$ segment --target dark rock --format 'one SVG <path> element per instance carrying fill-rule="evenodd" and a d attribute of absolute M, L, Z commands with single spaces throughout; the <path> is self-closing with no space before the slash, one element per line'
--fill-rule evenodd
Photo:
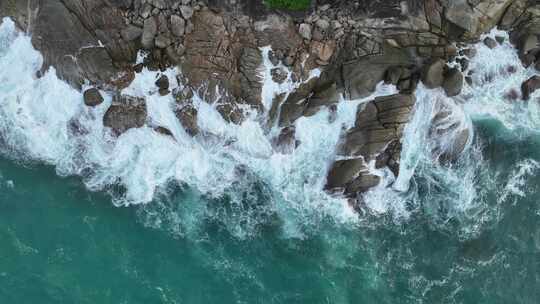
<path fill-rule="evenodd" d="M 504 98 L 508 101 L 513 102 L 518 100 L 520 96 L 518 91 L 515 89 L 510 89 L 504 96 Z"/>
<path fill-rule="evenodd" d="M 539 46 L 539 41 L 537 35 L 534 35 L 530 34 L 528 35 L 524 35 L 519 43 L 518 47 L 521 53 L 522 54 L 526 54 L 528 53 Z"/>
<path fill-rule="evenodd" d="M 283 127 L 291 125 L 295 120 L 302 116 L 304 111 L 307 106 L 308 98 L 313 94 L 313 90 L 316 85 L 316 79 L 312 79 L 307 82 L 300 85 L 295 91 L 288 95 L 288 96 L 281 106 L 279 117 L 279 126 Z"/>
<path fill-rule="evenodd" d="M 141 73 L 144 67 L 145 66 L 141 63 L 140 63 L 138 64 L 137 64 L 133 66 L 133 70 L 137 73 Z"/>
<path fill-rule="evenodd" d="M 187 134 L 191 136 L 195 136 L 195 135 L 199 134 L 199 129 L 197 123 L 198 111 L 194 106 L 190 104 L 184 105 L 179 105 L 175 112 L 176 117 L 177 117 Z"/>
<path fill-rule="evenodd" d="M 375 166 L 378 170 L 385 167 L 388 167 L 396 177 L 399 175 L 399 170 L 400 156 L 402 148 L 402 144 L 399 140 L 395 140 L 390 142 L 385 150 L 377 156 Z"/>
<path fill-rule="evenodd" d="M 466 71 L 468 69 L 469 65 L 469 60 L 467 58 L 463 57 L 464 58 L 460 58 L 456 59 L 456 62 L 459 63 L 461 72 L 462 71 Z"/>
<path fill-rule="evenodd" d="M 91 89 L 86 90 L 83 95 L 85 105 L 92 107 L 94 107 L 101 104 L 104 100 L 101 94 L 98 89 L 94 88 L 89 88 Z"/>
<path fill-rule="evenodd" d="M 423 69 L 422 74 L 422 81 L 426 87 L 431 89 L 440 87 L 443 83 L 444 79 L 444 70 L 446 65 L 444 61 L 439 59 L 429 64 Z"/>
<path fill-rule="evenodd" d="M 329 172 L 326 189 L 334 191 L 343 190 L 349 197 L 365 191 L 379 183 L 379 177 L 371 175 L 365 163 L 375 159 L 377 168 L 388 167 L 397 175 L 399 170 L 399 158 L 401 151 L 401 138 L 404 126 L 409 121 L 415 101 L 414 95 L 395 94 L 390 96 L 378 97 L 358 110 L 355 126 L 346 133 L 338 150 L 338 155 L 348 159 L 336 161 Z"/>
<path fill-rule="evenodd" d="M 445 72 L 443 86 L 443 88 L 446 94 L 450 97 L 455 96 L 460 94 L 463 86 L 464 78 L 464 77 L 460 70 L 456 68 L 449 68 L 447 72 Z"/>
<path fill-rule="evenodd" d="M 468 48 L 461 51 L 463 55 L 470 59 L 474 58 L 476 56 L 477 52 L 478 51 L 474 48 Z"/>
<path fill-rule="evenodd" d="M 540 88 L 540 76 L 536 75 L 530 78 L 524 82 L 523 82 L 521 87 L 522 95 L 523 100 L 528 100 L 530 99 L 530 95 L 535 91 Z"/>
<path fill-rule="evenodd" d="M 398 88 L 399 92 L 407 92 L 407 91 L 411 92 L 411 80 L 409 79 L 403 79 L 399 81 L 397 85 L 397 90 Z"/>
<path fill-rule="evenodd" d="M 520 54 L 520 56 L 519 56 L 522 62 L 525 67 L 528 67 L 534 64 L 538 59 L 539 56 L 540 58 L 540 48 L 536 48 L 529 51 L 528 53 L 524 54 Z"/>
<path fill-rule="evenodd" d="M 415 62 L 411 54 L 404 50 L 395 48 L 388 46 L 383 46 L 382 54 L 378 53 L 372 56 L 346 62 L 341 69 L 341 78 L 344 82 L 345 94 L 347 98 L 354 99 L 369 96 L 375 89 L 377 84 L 385 79 L 386 71 L 393 66 L 409 66 Z M 372 47 L 375 48 L 374 44 Z"/>
<path fill-rule="evenodd" d="M 352 197 L 359 193 L 364 192 L 377 185 L 380 181 L 378 177 L 368 174 L 366 163 L 360 158 L 354 159 L 340 160 L 335 162 L 330 169 L 327 178 L 326 189 L 334 192 L 339 191 L 343 191 L 348 196 Z"/>
<path fill-rule="evenodd" d="M 508 67 L 507 65 L 506 71 L 507 73 L 512 74 L 516 73 L 517 72 L 517 68 L 515 66 L 511 65 L 509 65 Z"/>
<path fill-rule="evenodd" d="M 294 61 L 295 61 L 294 57 L 290 56 L 287 56 L 284 61 L 284 65 L 288 66 L 292 66 L 294 65 Z"/>
<path fill-rule="evenodd" d="M 390 67 L 386 72 L 385 79 L 385 83 L 390 84 L 397 85 L 401 77 L 402 73 L 402 69 L 401 67 L 393 66 L 395 67 Z"/>
<path fill-rule="evenodd" d="M 271 70 L 271 73 L 273 81 L 280 84 L 282 83 L 287 79 L 288 75 L 287 71 L 284 70 L 280 68 L 275 68 Z"/>
<path fill-rule="evenodd" d="M 430 125 L 429 134 L 433 158 L 443 163 L 449 163 L 457 160 L 465 149 L 472 135 L 469 129 L 461 127 L 461 115 L 453 116 L 454 107 L 449 106 L 448 101 L 438 100 L 436 105 L 437 107 L 437 113 L 432 120 Z"/>
<path fill-rule="evenodd" d="M 496 47 L 497 47 L 498 44 L 497 43 L 494 39 L 490 37 L 486 37 L 483 41 L 483 42 L 488 48 L 492 49 Z"/>
<path fill-rule="evenodd" d="M 139 128 L 145 125 L 147 115 L 147 111 L 145 101 L 143 98 L 139 98 L 128 96 L 120 96 L 106 112 L 103 118 L 103 123 L 105 127 L 110 127 L 117 136 L 132 128 Z"/>
<path fill-rule="evenodd" d="M 505 41 L 507 39 L 503 36 L 495 36 L 495 40 L 500 44 L 502 45 Z"/>
<path fill-rule="evenodd" d="M 241 124 L 244 120 L 244 114 L 243 110 L 239 107 L 239 104 L 233 101 L 227 100 L 223 102 L 218 102 L 218 105 L 216 107 L 217 110 L 226 121 L 232 123 L 237 124 Z"/>
<path fill-rule="evenodd" d="M 308 100 L 307 105 L 304 111 L 303 115 L 308 116 L 315 115 L 321 108 L 326 107 L 331 107 L 336 105 L 339 101 L 339 94 L 337 90 L 337 85 L 334 83 L 329 83 L 321 86 L 320 84 L 314 88 L 313 93 Z"/>
<path fill-rule="evenodd" d="M 164 127 L 158 126 L 160 127 L 156 127 L 154 130 L 159 133 L 163 135 L 173 137 L 173 136 L 172 132 L 168 129 Z"/>
<path fill-rule="evenodd" d="M 290 126 L 282 129 L 278 137 L 274 139 L 273 143 L 275 150 L 283 154 L 289 154 L 293 152 L 296 147 L 301 143 L 295 139 L 295 135 L 296 131 L 294 126 Z"/>
<path fill-rule="evenodd" d="M 156 80 L 155 85 L 161 90 L 168 90 L 169 88 L 169 80 L 167 76 L 166 75 L 162 75 Z"/>

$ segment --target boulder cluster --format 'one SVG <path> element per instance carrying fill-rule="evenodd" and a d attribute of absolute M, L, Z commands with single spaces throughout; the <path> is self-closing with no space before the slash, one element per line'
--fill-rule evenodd
<path fill-rule="evenodd" d="M 126 21 L 127 25 L 121 32 L 122 38 L 126 41 L 139 41 L 143 49 L 152 50 L 157 62 L 161 61 L 162 57 L 167 57 L 173 62 L 178 63 L 185 52 L 184 39 L 186 34 L 192 33 L 194 27 L 191 19 L 195 13 L 205 6 L 204 2 L 185 0 L 179 1 L 157 0 L 134 0 L 128 12 Z"/>
<path fill-rule="evenodd" d="M 244 108 L 269 113 L 265 126 L 281 128 L 281 133 L 274 141 L 277 152 L 290 153 L 301 143 L 295 140 L 295 121 L 300 117 L 313 115 L 323 108 L 335 113 L 340 94 L 349 99 L 363 98 L 370 95 L 381 81 L 395 85 L 399 93 L 392 96 L 376 98 L 358 109 L 356 126 L 344 132 L 338 151 L 338 159 L 330 168 L 327 190 L 354 197 L 378 183 L 379 178 L 370 174 L 366 164 L 374 160 L 377 168 L 387 167 L 398 175 L 402 133 L 415 103 L 414 92 L 420 80 L 427 88 L 441 88 L 448 97 L 459 95 L 465 83 L 472 83 L 467 61 L 475 55 L 475 49 L 464 48 L 466 44 L 478 42 L 482 34 L 496 26 L 510 32 L 510 41 L 517 46 L 524 65 L 540 67 L 540 5 L 530 0 L 357 0 L 313 1 L 312 8 L 304 12 L 275 11 L 265 6 L 262 0 L 86 0 L 22 0 L 7 8 L 5 1 L 0 2 L 0 12 L 13 16 L 19 25 L 33 33 L 33 43 L 45 56 L 44 68 L 55 66 L 59 76 L 77 87 L 88 81 L 97 88 L 114 91 L 129 84 L 135 73 L 145 67 L 153 71 L 177 65 L 183 73 L 177 77 L 183 85 L 181 90 L 170 91 L 168 78 L 160 75 L 156 80 L 156 88 L 162 96 L 171 93 L 177 102 L 176 115 L 188 134 L 197 136 L 197 111 L 190 100 L 195 93 L 212 103 L 227 122 L 238 124 L 244 121 Z M 144 100 L 116 99 L 104 118 L 106 126 L 111 127 L 118 135 L 130 128 L 144 125 L 146 113 Z M 295 84 L 296 91 L 275 96 L 271 108 L 266 110 L 262 98 L 261 68 L 265 60 L 271 61 L 271 78 L 278 83 L 289 81 Z M 529 99 L 532 92 L 540 87 L 538 76 L 523 83 L 520 98 Z M 87 106 L 95 106 L 104 101 L 95 88 L 84 93 Z M 502 37 L 484 39 L 485 46 L 493 48 L 504 42 Z M 134 63 L 140 50 L 147 54 L 143 63 Z M 314 68 L 320 70 L 320 77 L 309 77 Z M 265 59 L 262 49 L 269 46 L 271 50 Z M 464 134 L 456 145 L 461 147 L 466 139 Z M 517 91 L 510 94 L 515 100 L 520 97 Z M 156 130 L 171 135 L 161 127 L 156 125 Z"/>

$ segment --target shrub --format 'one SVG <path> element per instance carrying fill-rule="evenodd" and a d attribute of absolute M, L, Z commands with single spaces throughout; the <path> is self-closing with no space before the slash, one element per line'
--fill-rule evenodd
<path fill-rule="evenodd" d="M 304 10 L 309 8 L 311 1 L 312 0 L 265 0 L 269 7 L 278 9 L 299 10 Z"/>

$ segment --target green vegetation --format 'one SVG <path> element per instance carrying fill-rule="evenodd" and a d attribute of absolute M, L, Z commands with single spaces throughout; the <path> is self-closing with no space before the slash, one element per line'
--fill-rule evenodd
<path fill-rule="evenodd" d="M 299 10 L 304 10 L 309 8 L 311 1 L 312 0 L 265 0 L 265 1 L 269 6 L 269 7 L 278 9 Z"/>

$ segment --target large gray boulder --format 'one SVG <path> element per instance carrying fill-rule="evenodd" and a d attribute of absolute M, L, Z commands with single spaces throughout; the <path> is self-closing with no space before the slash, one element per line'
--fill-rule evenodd
<path fill-rule="evenodd" d="M 105 127 L 111 128 L 115 135 L 120 135 L 130 129 L 135 128 L 139 128 L 145 125 L 147 116 L 146 104 L 144 99 L 130 96 L 117 96 L 113 102 L 113 103 L 106 112 L 103 118 L 103 123 Z"/>
<path fill-rule="evenodd" d="M 406 50 L 394 47 L 387 44 L 378 45 L 376 42 L 368 42 L 372 44 L 370 52 L 360 58 L 346 62 L 341 70 L 341 80 L 343 78 L 346 97 L 353 99 L 369 96 L 375 89 L 378 83 L 384 80 L 388 69 L 395 66 L 410 66 L 416 64 L 416 59 L 414 55 Z M 361 40 L 357 43 L 360 43 L 368 40 Z"/>
<path fill-rule="evenodd" d="M 89 88 L 91 89 L 87 89 L 83 94 L 83 97 L 85 105 L 92 107 L 94 107 L 101 104 L 104 100 L 101 94 L 98 89 L 94 88 Z"/>
<path fill-rule="evenodd" d="M 445 92 L 447 96 L 452 97 L 460 94 L 461 93 L 464 81 L 464 77 L 462 73 L 458 68 L 454 67 L 455 68 L 450 68 L 445 72 L 444 76 L 444 80 L 442 85 Z"/>
<path fill-rule="evenodd" d="M 430 63 L 425 66 L 422 72 L 422 81 L 426 87 L 431 89 L 440 87 L 443 83 L 444 79 L 444 75 L 443 75 L 446 64 L 443 60 L 439 59 Z"/>
<path fill-rule="evenodd" d="M 405 125 L 409 122 L 415 101 L 415 95 L 397 94 L 394 95 L 376 98 L 358 110 L 355 126 L 346 133 L 338 150 L 338 156 L 345 159 L 336 161 L 329 170 L 326 188 L 334 192 L 343 192 L 346 196 L 354 197 L 359 194 L 378 184 L 380 178 L 370 173 L 367 164 L 372 160 L 376 161 L 376 168 L 388 167 L 397 177 L 399 173 L 399 161 L 401 150 L 401 139 Z"/>

